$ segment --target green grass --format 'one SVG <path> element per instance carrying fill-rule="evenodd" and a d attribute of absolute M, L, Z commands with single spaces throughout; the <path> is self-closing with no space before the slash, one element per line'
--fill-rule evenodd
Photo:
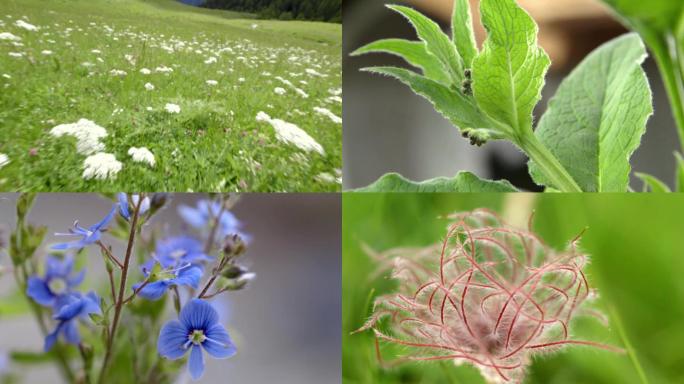
<path fill-rule="evenodd" d="M 7 155 L 11 162 L 0 169 L 0 190 L 13 191 L 336 191 L 341 189 L 340 183 L 321 181 L 320 174 L 337 176 L 341 166 L 342 127 L 314 111 L 314 107 L 324 107 L 341 117 L 341 103 L 329 100 L 332 90 L 341 89 L 341 26 L 337 24 L 293 21 L 255 20 L 252 15 L 190 7 L 171 0 L 4 0 L 0 2 L 0 32 L 9 32 L 22 38 L 23 46 L 14 46 L 8 41 L 0 41 L 0 75 L 11 75 L 10 79 L 0 77 L 0 152 Z M 82 179 L 85 155 L 75 152 L 75 139 L 51 137 L 49 130 L 58 124 L 73 123 L 84 117 L 106 128 L 105 152 L 113 154 L 124 166 L 115 178 L 102 181 Z M 270 124 L 255 121 L 259 111 L 297 125 L 324 147 L 325 155 L 304 152 L 278 140 Z M 146 147 L 156 156 L 155 168 L 133 161 L 126 152 L 131 147 Z M 42 28 L 37 32 L 24 31 L 13 24 L 24 15 L 30 23 Z M 310 95 L 305 99 L 276 79 L 276 75 L 290 81 Z M 173 67 L 174 73 L 142 75 L 140 68 Z M 181 114 L 169 114 L 163 110 L 167 102 L 181 105 Z M 127 71 L 125 78 L 109 75 L 112 69 Z M 304 72 L 308 67 L 328 77 L 316 77 Z M 275 87 L 287 88 L 287 95 L 276 95 Z M 143 89 L 147 81 L 155 86 L 154 92 Z M 213 64 L 203 63 L 211 55 L 219 60 Z M 214 79 L 220 84 L 211 88 L 205 81 Z M 10 57 L 9 52 L 24 53 L 22 58 Z M 173 54 L 161 48 L 165 45 L 175 48 Z M 54 51 L 50 57 L 41 54 L 42 50 Z M 83 67 L 84 62 L 94 63 L 91 68 Z M 134 56 L 133 64 L 124 55 Z"/>
<path fill-rule="evenodd" d="M 445 221 L 438 217 L 451 212 L 486 207 L 502 212 L 518 211 L 523 220 L 535 209 L 534 228 L 547 243 L 558 249 L 588 227 L 579 245 L 591 256 L 591 264 L 587 267 L 589 283 L 601 293 L 597 307 L 610 317 L 611 325 L 607 329 L 593 319 L 579 319 L 572 324 L 573 336 L 578 339 L 592 340 L 622 347 L 628 353 L 618 354 L 589 348 L 573 347 L 535 359 L 524 383 L 567 384 L 664 384 L 684 382 L 684 326 L 682 322 L 684 315 L 684 249 L 684 196 L 635 194 L 539 194 L 528 209 L 517 198 L 525 195 L 499 194 L 345 194 L 343 198 L 343 349 L 343 383 L 458 383 L 477 384 L 485 383 L 476 370 L 468 366 L 456 367 L 450 362 L 409 364 L 386 370 L 379 367 L 375 354 L 374 340 L 370 332 L 350 335 L 352 331 L 359 328 L 370 313 L 369 296 L 382 295 L 393 287 L 386 275 L 371 281 L 369 277 L 375 266 L 359 247 L 363 242 L 380 251 L 399 246 L 422 246 L 438 241 L 444 236 Z M 405 354 L 406 350 L 382 345 L 383 357 L 390 360 L 393 355 Z"/>

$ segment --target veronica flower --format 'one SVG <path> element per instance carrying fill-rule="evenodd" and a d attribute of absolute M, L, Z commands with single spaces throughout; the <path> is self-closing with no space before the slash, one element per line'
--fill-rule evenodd
<path fill-rule="evenodd" d="M 77 273 L 73 272 L 74 262 L 73 256 L 68 256 L 63 261 L 53 256 L 48 256 L 46 260 L 46 269 L 44 277 L 40 277 L 35 275 L 28 278 L 27 285 L 27 295 L 39 304 L 46 306 L 54 306 L 60 296 L 67 294 L 75 287 L 79 285 L 83 280 L 85 275 L 85 269 Z"/>
<path fill-rule="evenodd" d="M 178 207 L 178 213 L 188 224 L 196 228 L 208 228 L 221 211 L 221 204 L 215 201 L 201 200 L 197 203 L 197 208 L 182 205 Z M 245 236 L 239 231 L 240 223 L 236 217 L 229 210 L 224 210 L 219 219 L 219 234 L 222 238 L 231 234 L 239 234 L 244 238 Z"/>
<path fill-rule="evenodd" d="M 130 209 L 134 208 L 132 205 L 129 210 L 128 194 L 122 192 L 117 194 L 118 202 L 119 213 L 121 217 L 128 221 L 130 220 Z M 139 215 L 141 215 L 148 211 L 150 207 L 150 201 L 149 197 L 145 197 L 143 200 L 139 209 Z M 132 204 L 137 205 L 139 200 L 139 194 L 135 194 L 131 196 Z"/>
<path fill-rule="evenodd" d="M 90 314 L 100 314 L 101 310 L 99 305 L 100 299 L 93 291 L 84 296 L 79 293 L 72 293 L 62 296 L 58 300 L 58 308 L 53 318 L 58 321 L 58 325 L 51 333 L 46 336 L 45 340 L 44 351 L 49 351 L 57 340 L 60 333 L 68 344 L 79 344 L 81 340 L 78 328 L 77 320 L 88 318 Z"/>
<path fill-rule="evenodd" d="M 200 267 L 187 264 L 174 269 L 165 271 L 161 269 L 160 263 L 156 263 L 151 272 L 144 268 L 144 273 L 147 280 L 152 282 L 144 283 L 136 283 L 131 287 L 140 296 L 150 300 L 157 300 L 163 296 L 170 287 L 175 286 L 189 286 L 197 290 L 202 274 L 202 270 Z"/>
<path fill-rule="evenodd" d="M 198 240 L 190 236 L 183 235 L 179 236 L 166 238 L 160 241 L 156 244 L 155 255 L 156 261 L 164 268 L 174 268 L 186 264 L 191 264 L 196 265 L 204 261 L 210 261 L 214 258 L 209 256 L 204 252 L 204 245 Z"/>
<path fill-rule="evenodd" d="M 52 249 L 57 250 L 63 250 L 75 248 L 79 249 L 96 242 L 101 238 L 102 232 L 113 217 L 119 204 L 115 204 L 104 219 L 92 226 L 86 229 L 78 224 L 78 221 L 75 222 L 73 228 L 68 231 L 71 233 L 56 233 L 55 236 L 79 236 L 83 237 L 79 240 L 71 242 L 57 244 L 52 246 Z"/>
<path fill-rule="evenodd" d="M 214 358 L 223 359 L 231 357 L 236 353 L 236 348 L 233 344 L 227 331 L 219 322 L 219 317 L 215 309 L 208 303 L 199 299 L 193 299 L 182 308 L 178 320 L 172 320 L 166 323 L 161 329 L 157 346 L 159 354 L 164 357 L 173 360 L 181 358 L 186 352 L 190 351 L 190 356 L 188 362 L 188 368 L 192 378 L 197 381 L 202 376 L 204 369 L 204 361 L 202 349 Z"/>

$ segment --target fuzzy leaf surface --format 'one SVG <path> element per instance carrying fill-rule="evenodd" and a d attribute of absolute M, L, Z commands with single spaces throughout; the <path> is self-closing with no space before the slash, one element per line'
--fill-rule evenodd
<path fill-rule="evenodd" d="M 532 111 L 540 99 L 546 72 L 550 64 L 550 59 L 537 44 L 537 25 L 529 15 L 512 0 L 482 0 L 480 4 L 481 20 L 488 32 L 487 38 L 479 55 L 474 59 L 472 72 L 473 80 L 473 92 L 480 108 L 494 119 L 511 127 L 516 134 L 532 128 Z"/>
<path fill-rule="evenodd" d="M 455 0 L 452 17 L 452 39 L 464 63 L 464 68 L 471 68 L 473 59 L 477 56 L 478 52 L 473 29 L 472 17 L 469 0 Z"/>
<path fill-rule="evenodd" d="M 647 56 L 645 48 L 638 35 L 630 32 L 603 45 L 590 54 L 563 82 L 549 104 L 548 110 L 541 119 L 535 133 L 539 139 L 561 163 L 585 192 L 625 192 L 628 188 L 630 168 L 629 159 L 638 146 L 646 128 L 646 123 L 653 110 L 649 85 L 641 64 Z M 530 173 L 538 184 L 554 187 L 542 176 L 534 162 L 530 162 Z"/>

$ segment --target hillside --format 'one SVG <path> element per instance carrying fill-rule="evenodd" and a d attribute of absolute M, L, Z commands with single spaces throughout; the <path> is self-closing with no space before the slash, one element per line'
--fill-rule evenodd
<path fill-rule="evenodd" d="M 0 2 L 0 33 L 9 38 L 0 39 L 0 152 L 9 158 L 9 164 L 0 167 L 0 190 L 86 190 L 109 191 L 127 190 L 224 191 L 338 191 L 341 162 L 341 64 L 340 60 L 341 26 L 327 23 L 256 20 L 252 14 L 192 7 L 170 0 L 6 0 Z M 90 121 L 85 126 L 102 128 L 97 146 L 100 157 L 82 150 L 81 143 L 68 129 L 82 129 L 81 118 Z M 150 152 L 155 163 L 146 163 L 132 155 L 142 147 Z M 294 140 L 284 140 L 293 131 L 315 144 L 307 147 Z M 92 166 L 112 168 L 100 178 L 92 176 Z"/>

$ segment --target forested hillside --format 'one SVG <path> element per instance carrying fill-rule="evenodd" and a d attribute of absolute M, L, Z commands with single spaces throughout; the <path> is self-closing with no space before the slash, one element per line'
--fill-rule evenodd
<path fill-rule="evenodd" d="M 290 20 L 294 19 L 303 20 L 311 20 L 341 22 L 341 0 L 206 0 L 202 6 L 210 8 L 216 8 L 255 13 L 265 18 L 276 18 L 284 20 Z"/>

